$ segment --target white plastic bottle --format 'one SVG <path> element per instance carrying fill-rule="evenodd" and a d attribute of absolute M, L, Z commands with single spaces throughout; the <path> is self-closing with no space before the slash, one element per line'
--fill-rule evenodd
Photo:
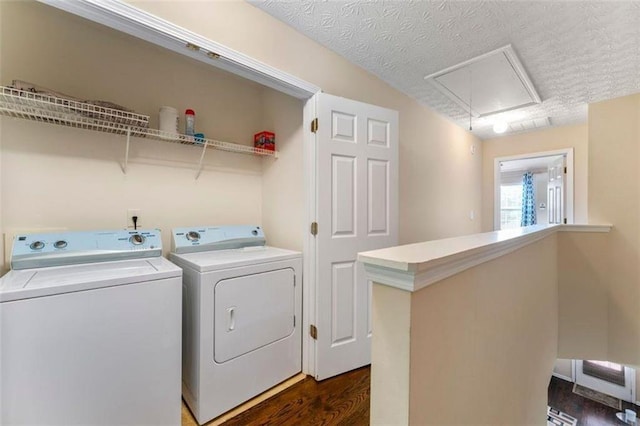
<path fill-rule="evenodd" d="M 178 127 L 178 112 L 175 108 L 168 106 L 162 106 L 159 111 L 159 130 L 162 132 L 161 137 L 165 139 L 169 139 L 175 137 L 170 135 L 175 135 L 179 132 Z"/>
<path fill-rule="evenodd" d="M 194 136 L 195 132 L 195 113 L 192 109 L 187 109 L 185 112 L 185 134 L 189 136 Z"/>

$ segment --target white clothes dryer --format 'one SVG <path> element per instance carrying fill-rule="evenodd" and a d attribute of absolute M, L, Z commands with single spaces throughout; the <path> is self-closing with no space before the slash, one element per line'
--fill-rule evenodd
<path fill-rule="evenodd" d="M 300 253 L 266 246 L 262 228 L 254 226 L 223 226 L 173 229 L 171 260 L 183 269 L 183 397 L 200 425 L 207 422 L 296 374 L 301 371 L 301 297 L 302 259 Z"/>
<path fill-rule="evenodd" d="M 78 232 L 16 236 L 14 240 L 11 259 L 12 270 L 0 279 L 0 425 L 179 425 L 181 421 L 180 377 L 181 353 L 181 269 L 162 257 L 161 235 L 158 230 Z"/>

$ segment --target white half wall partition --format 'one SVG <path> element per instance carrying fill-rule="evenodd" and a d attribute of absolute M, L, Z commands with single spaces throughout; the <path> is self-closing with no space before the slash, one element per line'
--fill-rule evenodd
<path fill-rule="evenodd" d="M 608 233 L 612 226 L 568 225 L 539 225 L 528 227 L 426 242 L 361 253 L 358 260 L 364 263 L 368 278 L 374 282 L 371 390 L 371 425 L 504 424 L 542 424 L 546 422 L 547 388 L 558 355 L 559 311 L 558 232 Z M 494 401 L 510 401 L 498 407 Z"/>

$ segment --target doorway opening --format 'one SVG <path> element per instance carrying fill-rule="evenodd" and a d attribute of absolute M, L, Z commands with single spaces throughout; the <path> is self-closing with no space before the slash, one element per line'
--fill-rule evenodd
<path fill-rule="evenodd" d="M 494 162 L 494 230 L 508 229 L 532 225 L 573 223 L 573 148 L 555 151 L 533 153 L 515 156 L 496 158 Z"/>

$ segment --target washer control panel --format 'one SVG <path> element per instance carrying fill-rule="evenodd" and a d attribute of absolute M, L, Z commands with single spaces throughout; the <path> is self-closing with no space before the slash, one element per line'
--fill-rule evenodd
<path fill-rule="evenodd" d="M 264 246 L 266 242 L 263 230 L 259 226 L 245 225 L 236 225 L 234 226 L 209 226 L 185 228 L 176 228 L 172 230 L 172 252 L 177 253 L 189 253 L 205 251 L 229 249 L 236 249 L 255 246 Z"/>
<path fill-rule="evenodd" d="M 162 256 L 162 245 L 160 231 L 156 229 L 131 231 L 124 230 L 112 231 L 73 232 L 58 233 L 17 235 L 14 240 L 11 257 L 11 269 L 23 269 L 50 266 L 59 266 L 72 264 L 109 261 Z"/>

